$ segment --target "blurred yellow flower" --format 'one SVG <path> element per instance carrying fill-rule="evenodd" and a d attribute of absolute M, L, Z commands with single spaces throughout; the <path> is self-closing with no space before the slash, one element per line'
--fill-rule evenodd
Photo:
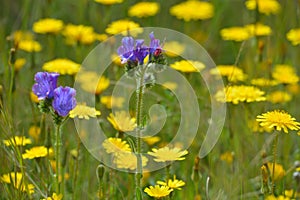
<path fill-rule="evenodd" d="M 152 151 L 153 152 L 148 152 L 148 154 L 154 157 L 154 161 L 159 162 L 175 161 L 178 160 L 184 160 L 185 158 L 184 156 L 188 154 L 188 152 L 187 150 L 181 151 L 181 149 L 176 147 L 175 148 L 163 147 L 164 148 L 157 149 L 153 148 Z"/>
<path fill-rule="evenodd" d="M 182 61 L 178 61 L 170 65 L 170 67 L 179 71 L 188 73 L 193 72 L 198 72 L 205 68 L 205 66 L 202 62 L 198 61 L 186 60 L 180 60 Z"/>
<path fill-rule="evenodd" d="M 31 52 L 38 52 L 42 50 L 42 48 L 40 44 L 41 43 L 36 42 L 38 41 L 30 40 L 21 40 L 20 42 L 19 40 L 18 47 L 18 48 L 24 51 Z"/>
<path fill-rule="evenodd" d="M 150 137 L 146 137 L 142 139 L 149 145 L 152 145 L 160 141 L 162 139 L 160 137 L 156 136 L 152 136 Z"/>
<path fill-rule="evenodd" d="M 98 95 L 108 88 L 110 83 L 110 80 L 107 78 L 103 76 L 102 76 L 98 82 L 98 79 L 86 79 L 84 83 L 83 81 L 81 84 L 82 89 L 88 92 L 93 93 L 97 95 Z"/>
<path fill-rule="evenodd" d="M 248 121 L 248 127 L 251 128 L 251 129 L 253 132 L 257 132 L 261 133 L 265 132 L 269 133 L 273 131 L 273 129 L 271 128 L 269 128 L 265 126 L 263 127 L 259 125 L 259 122 L 254 119 L 255 120 L 252 120 Z"/>
<path fill-rule="evenodd" d="M 277 196 L 277 197 L 273 195 L 268 195 L 270 196 L 266 196 L 265 199 L 266 200 L 289 200 L 291 199 L 282 195 Z"/>
<path fill-rule="evenodd" d="M 208 2 L 206 2 L 195 0 L 188 0 L 190 1 L 186 1 L 173 6 L 170 9 L 170 14 L 178 18 L 179 19 L 183 19 L 184 21 L 197 20 L 203 20 L 212 18 L 214 14 L 214 8 L 212 4 Z"/>
<path fill-rule="evenodd" d="M 28 150 L 27 148 L 25 151 L 26 152 L 22 154 L 23 159 L 32 159 L 42 157 L 46 157 L 48 153 L 48 151 L 49 149 L 49 154 L 52 154 L 53 152 L 52 148 L 48 149 L 46 147 L 44 146 L 35 146 Z"/>
<path fill-rule="evenodd" d="M 95 36 L 98 41 L 104 41 L 109 37 L 105 34 L 96 34 Z"/>
<path fill-rule="evenodd" d="M 10 184 L 13 184 L 14 187 L 19 190 L 23 192 L 27 192 L 27 187 L 30 194 L 34 193 L 34 185 L 32 184 L 27 184 L 27 186 L 25 185 L 24 184 L 22 181 L 23 176 L 21 172 L 10 172 L 12 173 L 4 174 L 0 177 L 2 178 L 0 178 L 2 182 Z"/>
<path fill-rule="evenodd" d="M 77 103 L 76 107 L 72 110 L 71 110 L 69 114 L 70 118 L 73 118 L 78 117 L 80 119 L 87 119 L 87 121 L 90 117 L 95 118 L 96 116 L 101 114 L 99 110 L 98 112 L 95 108 L 87 106 L 86 107 L 86 103 Z"/>
<path fill-rule="evenodd" d="M 149 186 L 149 189 L 148 187 L 144 189 L 144 192 L 148 194 L 149 196 L 157 198 L 160 198 L 168 196 L 173 190 L 174 189 L 172 189 L 167 186 L 154 185 L 156 186 L 152 187 L 154 186 Z"/>
<path fill-rule="evenodd" d="M 30 94 L 30 98 L 32 102 L 37 103 L 39 102 L 38 98 L 31 90 Z"/>
<path fill-rule="evenodd" d="M 4 144 L 7 146 L 24 146 L 28 144 L 31 144 L 32 143 L 30 139 L 25 137 L 26 136 L 15 136 L 13 137 L 12 137 L 6 140 L 3 140 Z"/>
<path fill-rule="evenodd" d="M 18 71 L 23 68 L 23 67 L 26 63 L 26 59 L 24 58 L 19 58 L 15 61 L 14 66 L 15 71 Z"/>
<path fill-rule="evenodd" d="M 223 152 L 225 153 L 221 154 L 220 158 L 221 160 L 226 162 L 228 165 L 232 164 L 234 157 L 234 152 L 232 152 L 226 151 L 228 152 Z"/>
<path fill-rule="evenodd" d="M 247 0 L 245 3 L 247 9 L 251 10 L 255 10 L 257 5 L 256 5 L 257 3 L 255 2 L 258 2 L 258 10 L 259 12 L 267 15 L 272 14 L 276 14 L 280 12 L 281 8 L 280 4 L 275 0 Z"/>
<path fill-rule="evenodd" d="M 296 95 L 299 94 L 300 88 L 300 86 L 297 84 L 290 84 L 286 86 L 287 90 L 291 93 Z"/>
<path fill-rule="evenodd" d="M 78 72 L 80 68 L 80 64 L 74 62 L 68 59 L 65 59 L 59 58 L 54 60 L 46 62 L 42 67 L 45 71 L 51 72 L 55 72 L 60 74 L 63 75 L 67 74 L 70 75 L 74 75 Z"/>
<path fill-rule="evenodd" d="M 277 81 L 264 78 L 254 78 L 256 79 L 252 79 L 251 82 L 252 85 L 259 86 L 263 87 L 272 86 L 278 85 L 278 82 Z"/>
<path fill-rule="evenodd" d="M 126 169 L 135 170 L 137 167 L 137 158 L 135 154 L 131 152 L 123 152 L 116 154 L 113 161 L 116 165 L 118 168 L 122 168 Z M 147 165 L 148 160 L 149 159 L 144 156 L 141 157 L 142 161 L 142 165 L 143 167 Z"/>
<path fill-rule="evenodd" d="M 143 30 L 141 29 L 139 24 L 129 20 L 124 19 L 120 19 L 122 20 L 115 21 L 108 25 L 108 26 L 105 31 L 106 31 L 106 33 L 113 35 L 121 33 L 124 35 L 128 35 L 128 33 L 133 36 L 137 36 L 138 34 L 143 32 Z"/>
<path fill-rule="evenodd" d="M 299 80 L 299 78 L 296 73 L 294 68 L 292 66 L 288 65 L 276 65 L 272 73 L 272 77 L 277 81 L 280 83 L 287 84 L 294 84 L 298 82 Z"/>
<path fill-rule="evenodd" d="M 292 189 L 288 190 L 285 190 L 284 193 L 285 196 L 291 198 L 297 198 L 298 197 L 299 198 L 300 197 L 300 193 L 296 191 L 295 191 Z"/>
<path fill-rule="evenodd" d="M 94 0 L 95 2 L 100 3 L 106 5 L 118 4 L 123 2 L 123 0 Z"/>
<path fill-rule="evenodd" d="M 300 44 L 300 28 L 296 29 L 291 29 L 286 35 L 287 38 L 292 44 L 293 45 L 295 46 Z"/>
<path fill-rule="evenodd" d="M 275 91 L 273 92 L 268 95 L 267 96 L 267 100 L 273 103 L 274 104 L 278 103 L 282 103 L 289 102 L 292 98 L 292 97 L 289 93 L 281 91 Z"/>
<path fill-rule="evenodd" d="M 181 180 L 176 179 L 176 176 L 174 175 L 173 179 L 168 179 L 168 181 L 167 182 L 161 181 L 157 181 L 157 183 L 158 185 L 167 186 L 172 189 L 176 189 L 180 190 L 182 189 L 181 186 L 182 188 L 185 184 L 185 182 Z"/>
<path fill-rule="evenodd" d="M 247 28 L 243 27 L 239 27 L 235 26 L 237 27 L 233 27 L 221 29 L 220 34 L 223 40 L 231 40 L 239 42 L 247 40 L 251 37 L 251 34 Z"/>
<path fill-rule="evenodd" d="M 277 181 L 281 179 L 285 176 L 286 173 L 282 165 L 275 163 L 274 177 L 274 181 Z M 273 178 L 273 163 L 268 162 L 267 164 L 269 172 L 270 172 L 270 177 Z"/>
<path fill-rule="evenodd" d="M 27 31 L 18 30 L 14 32 L 12 36 L 13 42 L 14 40 L 14 45 L 17 46 L 18 46 L 19 42 L 23 40 L 28 41 L 32 41 L 34 38 L 33 34 L 31 32 Z"/>
<path fill-rule="evenodd" d="M 89 26 L 79 25 L 67 24 L 69 25 L 66 25 L 62 33 L 66 38 L 67 44 L 73 45 L 79 43 L 88 45 L 94 42 L 99 36 L 94 31 L 93 27 Z"/>
<path fill-rule="evenodd" d="M 119 66 L 123 67 L 124 66 L 121 62 L 120 56 L 118 54 L 114 53 L 113 55 L 112 53 L 111 59 L 113 63 Z"/>
<path fill-rule="evenodd" d="M 245 28 L 249 31 L 251 35 L 262 36 L 266 36 L 271 35 L 272 31 L 272 30 L 269 26 L 259 23 L 255 24 L 250 24 L 245 26 Z"/>
<path fill-rule="evenodd" d="M 110 113 L 110 114 L 107 118 L 107 119 L 113 126 L 116 130 L 123 132 L 133 131 L 136 127 L 136 119 L 131 117 L 126 111 L 119 111 L 114 114 Z"/>
<path fill-rule="evenodd" d="M 29 131 L 28 129 L 28 134 L 35 140 L 37 141 L 39 138 L 41 132 L 41 128 L 37 126 L 30 126 Z"/>
<path fill-rule="evenodd" d="M 126 141 L 124 141 L 120 138 L 114 138 L 110 137 L 110 138 L 104 140 L 104 142 L 102 144 L 103 147 L 106 151 L 108 153 L 118 154 L 122 152 L 130 152 L 132 151 L 129 145 Z"/>
<path fill-rule="evenodd" d="M 228 81 L 231 82 L 244 81 L 248 75 L 244 74 L 243 70 L 237 67 L 238 66 L 230 65 L 219 65 L 214 68 L 210 70 L 210 74 L 215 75 L 220 75 L 226 77 L 227 77 Z"/>
<path fill-rule="evenodd" d="M 152 16 L 156 15 L 159 10 L 159 4 L 156 2 L 140 2 L 134 5 L 129 8 L 128 15 L 131 17 L 137 17 L 139 18 Z"/>
<path fill-rule="evenodd" d="M 115 108 L 122 108 L 123 104 L 125 100 L 123 97 L 119 97 L 107 96 L 101 96 L 100 102 L 105 105 L 108 109 Z"/>
<path fill-rule="evenodd" d="M 266 100 L 266 97 L 264 97 L 265 92 L 264 92 L 257 88 L 253 86 L 247 86 L 243 85 L 237 86 L 238 85 L 234 85 L 232 86 L 228 86 L 222 90 L 219 90 L 215 95 L 216 100 L 220 102 L 230 102 L 234 104 L 237 104 L 241 102 L 248 102 L 246 103 L 264 101 Z"/>
<path fill-rule="evenodd" d="M 172 90 L 176 90 L 178 86 L 175 82 L 165 82 L 164 84 L 163 82 L 163 87 L 164 87 L 172 91 Z"/>
<path fill-rule="evenodd" d="M 172 57 L 176 57 L 180 55 L 184 52 L 185 48 L 186 47 L 182 44 L 176 41 L 169 41 L 164 44 L 163 49 L 165 52 L 167 56 Z"/>
<path fill-rule="evenodd" d="M 260 126 L 271 128 L 273 128 L 279 131 L 283 130 L 286 133 L 288 133 L 288 129 L 293 130 L 298 130 L 300 129 L 299 124 L 300 126 L 300 123 L 295 121 L 296 119 L 292 117 L 291 116 L 291 115 L 284 111 L 276 110 L 274 111 L 270 111 L 257 116 L 256 120 L 260 123 Z"/>
<path fill-rule="evenodd" d="M 55 19 L 49 18 L 44 18 L 46 19 L 41 19 L 33 24 L 33 31 L 37 33 L 43 34 L 47 34 L 51 33 L 56 34 L 60 32 L 63 28 L 64 25 L 62 20 Z"/>
<path fill-rule="evenodd" d="M 57 195 L 56 193 L 53 193 L 51 197 L 48 197 L 41 200 L 62 200 L 63 196 L 62 194 Z"/>

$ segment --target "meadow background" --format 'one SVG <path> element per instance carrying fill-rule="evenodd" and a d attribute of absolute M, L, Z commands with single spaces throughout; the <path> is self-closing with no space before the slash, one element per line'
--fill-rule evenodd
<path fill-rule="evenodd" d="M 278 0 L 280 9 L 268 14 L 262 13 L 258 9 L 248 10 L 244 0 L 218 0 L 202 1 L 211 3 L 214 10 L 212 16 L 206 19 L 184 20 L 170 14 L 170 8 L 185 1 L 156 1 L 159 5 L 159 11 L 152 16 L 146 17 L 130 16 L 128 12 L 130 7 L 140 1 L 126 1 L 109 5 L 89 0 L 64 1 L 46 0 L 34 1 L 28 0 L 2 1 L 0 11 L 0 57 L 0 107 L 1 111 L 0 126 L 0 150 L 1 166 L 0 199 L 60 199 L 51 195 L 55 192 L 53 181 L 53 175 L 55 168 L 53 157 L 45 156 L 32 159 L 25 159 L 21 156 L 26 150 L 36 146 L 53 147 L 54 127 L 51 118 L 40 113 L 36 99 L 31 92 L 35 73 L 46 70 L 42 67 L 46 62 L 59 58 L 65 58 L 79 64 L 97 44 L 114 34 L 107 30 L 111 23 L 121 19 L 127 19 L 137 23 L 141 27 L 162 27 L 172 29 L 188 35 L 204 47 L 217 65 L 234 65 L 242 70 L 242 78 L 231 80 L 235 75 L 235 71 L 224 72 L 224 84 L 229 86 L 236 85 L 256 85 L 264 94 L 265 100 L 259 101 L 249 102 L 240 101 L 236 104 L 228 101 L 226 121 L 221 136 L 213 150 L 204 159 L 199 159 L 197 155 L 206 132 L 210 115 L 210 96 L 207 92 L 199 74 L 181 72 L 189 81 L 197 95 L 201 112 L 201 119 L 197 136 L 193 141 L 184 160 L 174 162 L 170 168 L 170 173 L 186 183 L 181 190 L 174 189 L 171 196 L 165 199 L 275 199 L 279 198 L 294 199 L 300 198 L 296 191 L 300 192 L 300 163 L 299 134 L 295 131 L 279 134 L 277 160 L 282 167 L 278 172 L 275 196 L 266 197 L 270 194 L 264 194 L 266 187 L 271 187 L 272 178 L 269 170 L 265 176 L 261 167 L 273 159 L 272 147 L 274 136 L 256 123 L 256 116 L 275 109 L 284 110 L 299 120 L 299 94 L 298 73 L 300 62 L 300 31 L 291 39 L 287 39 L 287 33 L 292 29 L 300 28 L 300 0 Z M 103 167 L 104 171 L 103 177 L 99 178 L 97 168 L 101 163 L 89 154 L 80 141 L 74 126 L 74 122 L 70 119 L 63 127 L 62 133 L 63 149 L 63 162 L 65 173 L 63 199 L 133 199 L 135 194 L 134 189 L 134 175 Z M 152 86 L 151 93 L 145 93 L 145 110 L 153 103 L 159 102 L 166 107 L 168 118 L 166 125 L 158 135 L 159 141 L 146 144 L 142 151 L 146 152 L 154 148 L 162 147 L 171 140 L 178 127 L 180 112 L 178 102 L 169 90 L 160 86 Z M 115 137 L 116 131 L 107 119 L 112 109 L 101 101 L 101 97 L 110 95 L 114 87 L 113 83 L 125 72 L 123 67 L 115 60 L 104 74 L 111 82 L 98 93 L 95 108 L 102 113 L 97 116 L 101 125 L 107 132 L 107 137 Z M 62 20 L 65 26 L 69 24 L 91 26 L 94 32 L 83 33 L 77 41 L 71 40 L 64 33 L 64 27 L 56 33 L 40 34 L 33 31 L 33 24 L 43 18 L 53 18 Z M 221 34 L 222 29 L 235 26 L 243 27 L 257 22 L 267 25 L 272 31 L 261 35 L 250 33 L 243 38 L 244 31 L 240 30 L 227 37 Z M 293 82 L 277 80 L 276 84 L 269 84 L 265 79 L 261 85 L 256 83 L 252 79 L 263 78 L 274 81 L 274 69 L 281 64 L 289 65 L 297 80 Z M 16 45 L 16 33 L 20 30 L 32 35 L 30 39 L 37 41 L 42 48 L 34 52 Z M 158 171 L 144 174 L 142 181 L 142 190 L 165 178 L 165 168 Z M 26 184 L 33 184 L 35 189 L 31 193 L 28 188 L 12 183 L 17 180 L 3 178 L 5 174 L 22 171 Z M 73 86 L 77 70 L 72 69 L 59 77 L 59 85 Z M 30 139 L 31 143 L 24 146 L 3 142 L 14 136 L 24 136 Z M 171 64 L 181 60 L 179 56 L 166 55 L 167 63 Z M 85 42 L 83 38 L 94 34 L 90 42 Z M 290 74 L 281 73 L 283 79 L 291 79 Z M 143 199 L 152 199 L 144 191 Z M 193 11 L 185 11 L 183 15 L 192 15 Z M 198 13 L 207 12 L 199 7 Z M 128 29 L 119 25 L 119 29 Z M 18 59 L 24 60 L 17 64 Z"/>

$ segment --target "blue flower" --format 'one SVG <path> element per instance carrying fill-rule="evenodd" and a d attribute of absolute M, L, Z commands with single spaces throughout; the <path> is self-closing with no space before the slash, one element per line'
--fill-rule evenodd
<path fill-rule="evenodd" d="M 131 37 L 124 37 L 122 40 L 122 46 L 119 47 L 117 51 L 119 55 L 121 58 L 121 62 L 122 64 L 127 63 L 128 60 L 133 60 L 135 59 L 133 51 L 134 49 L 134 39 Z"/>
<path fill-rule="evenodd" d="M 57 87 L 57 80 L 59 75 L 60 74 L 56 73 L 40 72 L 36 73 L 36 74 L 34 79 L 36 83 L 33 85 L 32 90 L 35 95 L 37 95 L 39 100 L 42 100 L 48 98 L 48 99 L 52 99 L 53 97 L 53 93 L 54 89 Z"/>
<path fill-rule="evenodd" d="M 54 98 L 52 104 L 52 106 L 57 113 L 61 116 L 64 117 L 68 115 L 71 110 L 75 108 L 76 104 L 76 100 L 75 97 L 76 93 L 75 89 L 68 87 L 64 87 L 60 86 L 54 90 Z"/>
<path fill-rule="evenodd" d="M 137 41 L 136 39 L 136 44 L 135 48 L 133 52 L 135 58 L 138 62 L 139 64 L 143 64 L 145 58 L 148 54 L 149 53 L 148 51 L 148 47 L 144 45 L 142 44 L 144 44 L 144 40 L 140 39 L 138 39 Z"/>
<path fill-rule="evenodd" d="M 152 31 L 149 35 L 150 39 L 149 50 L 150 54 L 154 54 L 155 56 L 159 56 L 156 54 L 160 54 L 162 51 L 162 47 L 160 45 L 160 40 L 155 38 L 154 35 L 154 34 Z"/>

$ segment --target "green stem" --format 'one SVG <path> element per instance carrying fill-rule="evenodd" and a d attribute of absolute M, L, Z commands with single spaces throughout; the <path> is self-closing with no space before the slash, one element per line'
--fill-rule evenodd
<path fill-rule="evenodd" d="M 76 185 L 78 174 L 77 170 L 78 172 L 79 163 L 79 154 L 81 142 L 80 138 L 77 137 L 77 154 L 75 162 L 74 178 L 73 183 L 73 198 L 71 199 L 75 199 L 76 195 Z"/>
<path fill-rule="evenodd" d="M 275 139 L 273 145 L 273 159 L 272 174 L 272 194 L 275 195 L 275 186 L 276 188 L 275 183 L 275 166 L 276 162 L 277 150 L 278 137 L 278 133 L 276 132 L 274 133 L 276 134 Z"/>
<path fill-rule="evenodd" d="M 55 150 L 56 167 L 56 194 L 60 194 L 60 189 L 59 176 L 62 176 L 61 171 L 61 154 L 60 156 L 61 150 L 61 145 L 62 147 L 61 138 L 61 124 L 56 124 L 55 137 L 56 141 L 55 144 L 56 152 Z"/>

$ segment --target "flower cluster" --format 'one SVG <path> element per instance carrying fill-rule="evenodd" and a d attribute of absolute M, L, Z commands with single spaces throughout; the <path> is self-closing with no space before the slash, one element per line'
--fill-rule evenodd
<path fill-rule="evenodd" d="M 35 76 L 35 83 L 32 88 L 33 93 L 38 97 L 41 111 L 47 113 L 53 111 L 54 116 L 58 117 L 64 117 L 68 115 L 71 110 L 75 108 L 76 104 L 76 100 L 75 97 L 76 93 L 75 89 L 68 87 L 63 87 L 61 86 L 57 87 L 57 82 L 59 74 L 55 73 L 42 72 L 38 72 Z"/>

